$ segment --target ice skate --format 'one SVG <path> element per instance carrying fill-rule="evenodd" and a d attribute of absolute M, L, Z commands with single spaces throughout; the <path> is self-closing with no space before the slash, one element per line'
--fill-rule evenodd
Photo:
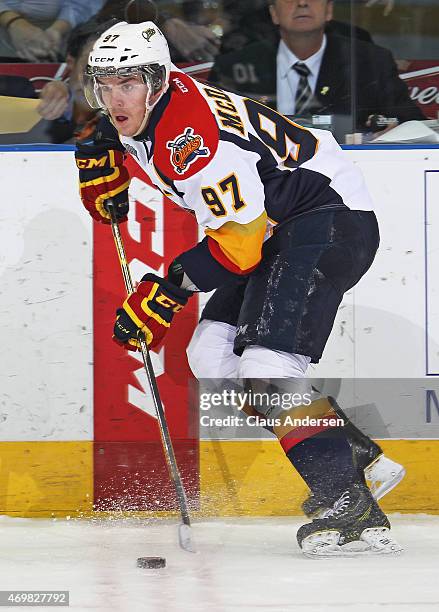
<path fill-rule="evenodd" d="M 328 399 L 336 413 L 345 420 L 345 427 L 353 453 L 354 462 L 358 468 L 361 477 L 367 481 L 374 497 L 378 500 L 389 492 L 402 480 L 405 475 L 405 470 L 403 466 L 385 457 L 382 448 L 368 436 L 355 426 L 352 422 L 338 405 L 334 398 L 330 397 Z"/>
<path fill-rule="evenodd" d="M 332 397 L 328 399 L 336 413 L 345 420 L 345 427 L 352 450 L 354 462 L 358 469 L 360 477 L 369 487 L 374 499 L 379 500 L 399 484 L 404 477 L 406 472 L 403 466 L 385 456 L 380 446 L 354 425 Z M 327 499 L 312 491 L 308 498 L 303 502 L 302 507 L 304 514 L 310 518 L 317 518 L 327 510 Z"/>
<path fill-rule="evenodd" d="M 301 527 L 297 534 L 297 539 L 303 553 L 309 557 L 360 556 L 383 554 L 395 554 L 401 552 L 402 548 L 390 535 L 390 524 L 386 516 L 379 507 L 367 487 L 360 483 L 355 483 L 340 496 L 322 516 Z"/>
<path fill-rule="evenodd" d="M 364 480 L 368 485 L 373 496 L 377 501 L 383 497 L 399 484 L 406 474 L 405 468 L 401 465 L 391 460 L 381 453 L 363 470 Z M 305 515 L 310 518 L 317 518 L 327 510 L 327 499 L 317 493 L 312 492 L 302 505 L 302 509 Z"/>

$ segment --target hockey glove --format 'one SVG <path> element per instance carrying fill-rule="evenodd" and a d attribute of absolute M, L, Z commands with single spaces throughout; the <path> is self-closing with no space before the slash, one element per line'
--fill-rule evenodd
<path fill-rule="evenodd" d="M 129 207 L 128 198 L 128 188 L 131 181 L 127 170 L 123 164 L 124 156 L 122 151 L 112 149 L 108 150 L 97 147 L 82 147 L 78 145 L 75 155 L 77 167 L 79 168 L 80 196 L 85 207 L 95 220 L 105 223 L 110 223 L 110 215 L 105 206 L 106 201 L 111 197 L 115 206 L 116 216 L 119 222 L 126 221 Z"/>
<path fill-rule="evenodd" d="M 134 292 L 125 301 L 122 308 L 117 310 L 113 338 L 117 343 L 122 345 L 129 350 L 140 350 L 139 334 L 145 339 L 149 347 L 153 348 L 160 344 L 171 324 L 174 314 L 183 309 L 192 293 L 176 286 L 165 279 L 159 277 L 154 274 L 149 273 L 144 276 Z"/>

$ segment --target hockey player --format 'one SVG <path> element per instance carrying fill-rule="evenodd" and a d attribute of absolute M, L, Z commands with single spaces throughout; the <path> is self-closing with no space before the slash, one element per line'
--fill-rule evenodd
<path fill-rule="evenodd" d="M 320 359 L 344 292 L 357 283 L 372 263 L 379 241 L 377 222 L 360 172 L 349 162 L 329 132 L 303 129 L 264 105 L 195 81 L 171 64 L 166 40 L 154 23 L 115 25 L 101 36 L 90 53 L 85 79 L 85 93 L 90 104 L 107 114 L 98 126 L 93 141 L 78 144 L 76 155 L 82 202 L 96 220 L 109 223 L 105 202 L 110 197 L 116 205 L 119 221 L 127 220 L 129 176 L 123 165 L 124 155 L 132 155 L 161 192 L 183 208 L 194 213 L 205 234 L 204 240 L 172 261 L 165 279 L 149 272 L 117 312 L 113 338 L 127 348 L 138 349 L 138 333 L 142 333 L 151 349 L 161 342 L 175 315 L 185 306 L 193 292 L 217 290 L 209 302 L 187 354 L 195 376 L 219 377 L 236 376 L 259 385 L 264 378 L 268 389 L 281 388 L 287 378 L 304 382 L 307 365 Z M 357 470 L 345 427 L 327 425 L 337 413 L 327 399 L 319 396 L 312 404 L 286 413 L 271 405 L 257 410 L 264 416 L 278 417 L 281 425 L 272 427 L 290 461 L 314 493 L 314 510 L 328 509 L 320 517 L 300 528 L 296 538 L 304 553 L 312 556 L 344 554 L 343 544 L 355 541 L 357 550 L 388 554 L 401 549 L 389 536 L 390 525 Z M 314 416 L 321 425 L 312 428 L 287 425 L 287 414 Z"/>

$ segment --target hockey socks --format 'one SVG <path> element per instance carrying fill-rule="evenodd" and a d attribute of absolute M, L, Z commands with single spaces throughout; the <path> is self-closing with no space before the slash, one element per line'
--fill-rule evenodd
<path fill-rule="evenodd" d="M 286 455 L 311 490 L 316 492 L 321 496 L 331 498 L 355 482 L 359 482 L 359 476 L 353 462 L 352 450 L 342 427 L 336 427 L 306 439 L 291 447 Z"/>
<path fill-rule="evenodd" d="M 277 436 L 288 458 L 312 491 L 322 496 L 331 498 L 351 484 L 359 480 L 358 472 L 353 461 L 352 450 L 343 426 L 339 425 L 336 414 L 332 407 L 326 399 L 321 399 L 311 403 L 308 407 L 303 406 L 288 412 L 283 417 L 281 426 L 274 428 L 274 432 Z"/>

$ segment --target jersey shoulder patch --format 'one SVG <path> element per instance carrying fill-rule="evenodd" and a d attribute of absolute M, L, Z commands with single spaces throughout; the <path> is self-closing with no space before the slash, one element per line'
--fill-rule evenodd
<path fill-rule="evenodd" d="M 183 73 L 177 72 L 171 72 L 170 79 L 171 98 L 156 128 L 155 140 L 154 163 L 158 170 L 171 180 L 183 180 L 192 176 L 208 165 L 217 151 L 219 139 L 219 130 L 214 116 L 207 102 L 199 91 L 192 79 Z"/>

